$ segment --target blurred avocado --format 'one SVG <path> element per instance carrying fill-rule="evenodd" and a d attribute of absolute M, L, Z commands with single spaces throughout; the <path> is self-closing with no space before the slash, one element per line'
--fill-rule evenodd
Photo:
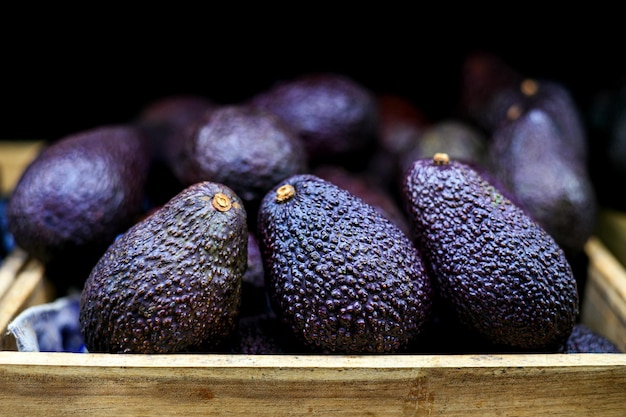
<path fill-rule="evenodd" d="M 400 156 L 400 169 L 399 173 L 400 179 L 415 159 L 432 158 L 436 153 L 443 152 L 448 154 L 450 158 L 481 167 L 485 166 L 487 151 L 488 137 L 484 132 L 473 125 L 460 119 L 449 118 L 434 123 L 423 131 L 418 140 Z"/>
<path fill-rule="evenodd" d="M 134 120 L 135 124 L 144 131 L 148 138 L 153 157 L 146 192 L 152 206 L 160 206 L 185 188 L 172 171 L 172 163 L 179 159 L 184 139 L 188 132 L 200 118 L 218 104 L 203 95 L 181 94 L 179 95 L 169 95 L 154 100 L 144 106 Z"/>
<path fill-rule="evenodd" d="M 86 348 L 89 352 L 120 353 L 156 353 L 205 352 L 220 348 L 233 336 L 240 311 L 242 280 L 247 264 L 248 233 L 246 211 L 240 198 L 229 188 L 221 184 L 206 181 L 193 184 L 179 193 L 163 206 L 133 226 L 113 242 L 94 267 L 86 281 L 81 294 L 79 321 Z"/>
<path fill-rule="evenodd" d="M 401 163 L 406 153 L 416 146 L 421 136 L 433 123 L 418 106 L 406 97 L 396 94 L 377 94 L 379 117 L 379 133 L 366 170 L 374 175 L 371 175 L 382 188 L 387 188 L 397 193 L 399 183 L 398 179 L 402 170 Z"/>
<path fill-rule="evenodd" d="M 570 336 L 579 312 L 577 283 L 563 251 L 549 234 L 521 209 L 502 194 L 469 165 L 451 159 L 443 152 L 430 159 L 416 160 L 406 174 L 404 184 L 404 201 L 415 236 L 415 245 L 422 255 L 429 275 L 432 279 L 440 309 L 446 311 L 464 327 L 488 342 L 522 351 L 557 351 Z"/>
<path fill-rule="evenodd" d="M 253 231 L 257 207 L 263 195 L 281 180 L 295 174 L 303 173 L 308 170 L 308 162 L 305 150 L 295 131 L 272 112 L 243 104 L 220 105 L 203 115 L 187 133 L 178 159 L 172 162 L 172 169 L 177 178 L 186 186 L 205 180 L 222 183 L 233 189 L 243 201 L 249 214 L 250 227 Z"/>
<path fill-rule="evenodd" d="M 47 265 L 47 274 L 62 292 L 73 286 L 80 288 L 94 264 L 117 235 L 133 224 L 145 208 L 145 188 L 151 161 L 150 151 L 142 131 L 131 125 L 106 125 L 69 135 L 47 145 L 26 168 L 9 198 L 7 209 L 7 225 L 17 245 Z"/>
<path fill-rule="evenodd" d="M 278 116 L 296 131 L 305 147 L 308 158 L 312 165 L 321 160 L 325 162 L 336 161 L 355 170 L 363 167 L 357 166 L 363 159 L 349 156 L 361 155 L 371 150 L 379 131 L 379 119 L 377 99 L 374 93 L 351 77 L 342 74 L 329 72 L 315 72 L 302 74 L 291 79 L 280 80 L 268 88 L 257 93 L 247 101 L 250 105 L 270 111 Z"/>
<path fill-rule="evenodd" d="M 507 114 L 512 105 L 520 101 L 523 93 L 519 87 L 525 78 L 523 74 L 512 67 L 497 55 L 483 50 L 478 49 L 469 51 L 462 61 L 460 77 L 458 112 L 460 116 L 475 124 L 486 132 L 490 132 L 497 128 L 501 122 L 507 118 Z"/>
<path fill-rule="evenodd" d="M 591 179 L 586 160 L 580 157 L 581 149 L 570 145 L 571 136 L 564 137 L 566 133 L 556 121 L 550 112 L 539 107 L 530 107 L 515 118 L 502 125 L 494 132 L 488 148 L 489 169 L 507 190 L 512 193 L 528 212 L 556 241 L 565 251 L 569 258 L 583 253 L 584 245 L 595 230 L 598 206 L 594 184 Z"/>
<path fill-rule="evenodd" d="M 176 158 L 180 150 L 186 131 L 193 127 L 194 123 L 206 113 L 218 105 L 206 96 L 186 94 L 188 95 L 175 95 L 165 96 L 150 102 L 141 109 L 134 122 L 143 129 L 151 139 L 151 145 L 154 150 L 154 154 L 157 159 L 167 161 Z"/>

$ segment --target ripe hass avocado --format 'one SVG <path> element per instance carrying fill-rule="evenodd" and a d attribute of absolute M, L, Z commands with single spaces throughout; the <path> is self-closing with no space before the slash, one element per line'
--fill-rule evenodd
<path fill-rule="evenodd" d="M 276 314 L 302 343 L 312 351 L 332 353 L 388 353 L 401 351 L 420 334 L 431 313 L 431 282 L 425 271 L 421 257 L 408 237 L 392 222 L 379 211 L 350 192 L 316 176 L 307 174 L 293 176 L 279 183 L 263 198 L 258 215 L 258 236 L 266 274 L 267 289 L 272 307 Z"/>
<path fill-rule="evenodd" d="M 447 154 L 436 154 L 434 158 L 416 160 L 407 172 L 403 182 L 403 198 L 412 223 L 417 247 L 424 258 L 426 267 L 438 293 L 460 322 L 477 332 L 493 343 L 521 349 L 536 350 L 550 350 L 559 348 L 570 336 L 578 314 L 578 300 L 577 285 L 570 266 L 563 251 L 549 234 L 473 169 L 469 165 L 449 159 Z"/>
<path fill-rule="evenodd" d="M 232 188 L 245 203 L 249 213 L 255 213 L 260 200 L 277 182 L 292 175 L 307 171 L 307 162 L 305 150 L 296 133 L 275 115 L 267 111 L 243 105 L 222 105 L 206 113 L 187 132 L 179 153 L 179 159 L 171 161 L 172 169 L 181 182 L 186 185 L 205 180 L 222 183 Z"/>
<path fill-rule="evenodd" d="M 305 146 L 308 158 L 311 163 L 328 162 L 330 158 L 346 164 L 348 160 L 354 161 L 359 159 L 345 157 L 365 150 L 374 144 L 379 130 L 378 102 L 374 93 L 350 77 L 337 73 L 321 72 L 302 74 L 296 78 L 282 80 L 251 97 L 247 102 L 253 106 L 267 110 L 277 115 L 296 131 Z"/>
<path fill-rule="evenodd" d="M 490 171 L 521 204 L 537 223 L 551 235 L 570 258 L 581 253 L 586 242 L 592 234 L 595 228 L 598 207 L 594 187 L 586 165 L 586 160 L 579 156 L 586 152 L 572 140 L 578 136 L 573 135 L 565 136 L 567 132 L 549 112 L 539 107 L 530 107 L 514 119 L 502 124 L 494 132 L 488 146 L 488 154 Z"/>
<path fill-rule="evenodd" d="M 242 280 L 247 264 L 248 231 L 246 213 L 241 200 L 230 188 L 218 183 L 200 182 L 185 189 L 164 205 L 116 239 L 96 265 L 87 279 L 81 295 L 79 320 L 86 347 L 91 352 L 126 353 L 164 353 L 209 351 L 221 345 L 233 334 L 240 309 Z"/>
<path fill-rule="evenodd" d="M 47 275 L 60 289 L 71 286 L 81 288 L 87 275 L 95 263 L 115 237 L 133 224 L 144 209 L 145 191 L 150 165 L 150 154 L 145 137 L 140 130 L 128 125 L 105 125 L 70 135 L 48 145 L 29 165 L 23 173 L 12 193 L 7 208 L 8 227 L 17 245 L 46 264 Z"/>

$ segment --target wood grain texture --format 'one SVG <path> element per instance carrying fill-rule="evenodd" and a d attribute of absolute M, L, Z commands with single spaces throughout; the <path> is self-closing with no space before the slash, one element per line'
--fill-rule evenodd
<path fill-rule="evenodd" d="M 4 140 L 0 142 L 0 195 L 8 194 L 13 188 L 19 179 L 24 169 L 37 155 L 45 145 L 45 141 L 10 141 Z"/>
<path fill-rule="evenodd" d="M 614 342 L 622 352 L 626 352 L 626 271 L 616 258 L 602 243 L 597 237 L 593 237 L 586 243 L 585 250 L 590 260 L 584 299 L 581 306 L 581 320 L 592 329 Z"/>
<path fill-rule="evenodd" d="M 571 416 L 586 415 L 623 416 L 626 409 L 626 354 L 610 354 L 450 355 L 364 356 L 184 355 L 127 355 L 0 352 L 0 402 L 6 415 L 42 415 L 47 409 L 57 415 L 79 414 L 124 416 L 161 415 L 234 415 L 277 416 L 286 415 L 399 416 L 503 416 Z"/>

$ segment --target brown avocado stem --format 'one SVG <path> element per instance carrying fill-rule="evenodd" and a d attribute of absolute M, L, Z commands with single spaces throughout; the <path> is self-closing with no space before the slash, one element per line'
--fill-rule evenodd
<path fill-rule="evenodd" d="M 217 193 L 213 198 L 212 203 L 213 207 L 217 210 L 221 212 L 223 212 L 227 211 L 231 209 L 232 205 L 230 198 L 225 194 L 221 193 Z"/>
<path fill-rule="evenodd" d="M 290 184 L 285 184 L 278 188 L 276 192 L 276 202 L 283 202 L 291 198 L 295 195 L 295 188 Z"/>
<path fill-rule="evenodd" d="M 435 153 L 433 157 L 433 162 L 437 165 L 447 165 L 449 162 L 449 155 L 446 153 Z"/>

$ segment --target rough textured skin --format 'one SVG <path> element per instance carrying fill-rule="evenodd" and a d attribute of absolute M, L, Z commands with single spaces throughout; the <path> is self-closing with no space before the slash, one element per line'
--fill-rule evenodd
<path fill-rule="evenodd" d="M 268 292 L 273 309 L 299 340 L 312 351 L 338 353 L 385 353 L 401 351 L 419 334 L 430 316 L 432 288 L 421 258 L 411 241 L 389 220 L 376 209 L 351 193 L 313 175 L 297 175 L 283 181 L 265 196 L 259 210 L 259 242 L 265 265 Z M 276 193 L 285 184 L 293 185 L 296 192 L 292 197 L 281 202 L 276 201 Z"/>
<path fill-rule="evenodd" d="M 273 112 L 295 129 L 302 139 L 307 150 L 309 161 L 360 150 L 373 143 L 378 134 L 379 124 L 378 106 L 376 98 L 373 93 L 352 79 L 343 75 L 332 73 L 309 73 L 289 80 L 284 80 L 257 94 L 249 100 L 250 104 Z"/>
<path fill-rule="evenodd" d="M 524 349 L 555 349 L 563 344 L 571 332 L 578 314 L 578 299 L 577 286 L 570 266 L 562 250 L 548 234 L 517 206 L 501 194 L 468 165 L 455 161 L 440 165 L 431 158 L 414 161 L 403 181 L 405 204 L 414 228 L 417 248 L 423 256 L 438 293 L 461 322 L 484 336 L 493 343 Z"/>
<path fill-rule="evenodd" d="M 584 160 L 580 159 L 579 153 L 584 151 L 568 144 L 568 138 L 563 136 L 563 131 L 548 112 L 539 108 L 531 108 L 516 119 L 503 125 L 494 132 L 489 147 L 489 160 L 492 173 L 521 203 L 535 220 L 552 236 L 568 255 L 581 253 L 585 243 L 594 231 L 597 214 L 597 205 L 595 191 Z"/>
<path fill-rule="evenodd" d="M 241 200 L 226 186 L 209 181 L 192 185 L 173 198 L 165 205 L 131 228 L 114 242 L 96 265 L 83 288 L 79 318 L 86 347 L 91 352 L 128 353 L 165 353 L 206 351 L 217 347 L 233 334 L 240 307 L 242 277 L 246 269 L 248 237 L 246 214 Z M 231 198 L 232 206 L 228 211 L 217 211 L 212 204 L 212 199 L 219 192 Z"/>
<path fill-rule="evenodd" d="M 206 180 L 222 183 L 230 187 L 246 202 L 258 202 L 269 189 L 279 181 L 289 176 L 307 171 L 307 161 L 304 147 L 294 131 L 272 113 L 243 105 L 218 106 L 208 113 L 205 118 L 199 120 L 186 139 L 181 152 L 181 159 L 175 162 L 172 168 L 182 183 L 187 185 Z"/>
<path fill-rule="evenodd" d="M 8 226 L 17 244 L 32 255 L 46 262 L 60 255 L 90 245 L 107 246 L 116 235 L 131 225 L 142 211 L 144 199 L 144 188 L 148 175 L 150 159 L 144 138 L 137 129 L 123 125 L 99 127 L 63 138 L 51 144 L 27 167 L 12 194 L 7 208 Z"/>
<path fill-rule="evenodd" d="M 379 210 L 384 215 L 393 222 L 409 237 L 412 232 L 409 223 L 403 210 L 398 204 L 394 194 L 388 189 L 378 185 L 376 181 L 366 173 L 360 173 L 352 172 L 338 165 L 320 165 L 312 169 L 311 173 L 348 191 Z"/>
<path fill-rule="evenodd" d="M 576 324 L 567 342 L 564 353 L 622 353 L 618 347 L 618 346 L 608 339 L 592 330 L 584 324 Z"/>

